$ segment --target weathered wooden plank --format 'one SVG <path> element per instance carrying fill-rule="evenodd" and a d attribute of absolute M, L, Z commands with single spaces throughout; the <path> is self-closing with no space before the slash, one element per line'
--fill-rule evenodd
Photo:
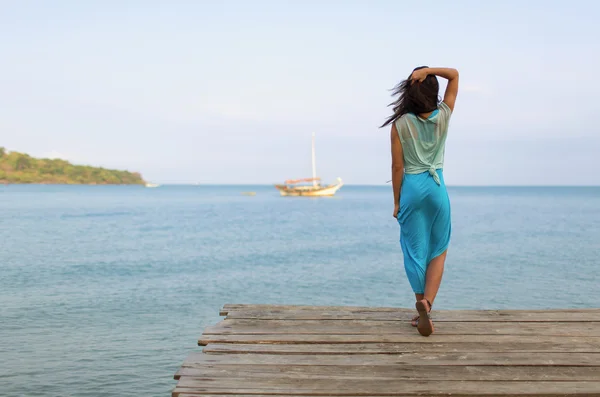
<path fill-rule="evenodd" d="M 407 322 L 401 323 L 395 321 L 343 320 L 298 320 L 294 321 L 278 320 L 233 320 L 226 319 L 214 326 L 207 327 L 204 332 L 205 335 L 218 334 L 378 334 L 413 334 L 417 331 Z M 475 322 L 448 322 L 444 323 L 436 323 L 436 335 L 503 335 L 586 336 L 600 336 L 600 323 L 563 322 L 559 323 L 535 323 L 491 322 L 481 323 Z"/>
<path fill-rule="evenodd" d="M 202 379 L 182 377 L 173 393 L 176 397 L 179 393 L 218 394 L 267 394 L 290 395 L 304 394 L 313 396 L 337 396 L 342 395 L 365 396 L 381 395 L 390 396 L 417 396 L 428 395 L 460 397 L 477 395 L 490 396 L 518 395 L 545 396 L 585 395 L 590 396 L 600 396 L 600 382 L 591 381 L 587 382 L 581 381 L 564 382 L 548 381 L 531 382 L 511 381 L 488 382 L 484 381 L 440 381 L 436 382 L 408 380 L 389 380 L 385 382 L 364 379 L 352 380 L 260 378 L 233 378 L 216 382 L 211 379 Z"/>
<path fill-rule="evenodd" d="M 229 312 L 235 311 L 239 312 L 244 311 L 277 312 L 297 312 L 301 311 L 326 312 L 359 313 L 363 312 L 368 313 L 392 313 L 414 312 L 415 308 L 380 307 L 342 306 L 320 306 L 298 305 L 282 305 L 260 304 L 227 304 L 219 311 L 224 315 L 228 315 Z M 477 314 L 494 313 L 501 315 L 506 315 L 528 313 L 539 314 L 568 313 L 596 313 L 600 312 L 600 308 L 575 308 L 567 309 L 531 309 L 509 310 L 438 310 L 435 312 L 451 312 L 459 315 L 471 313 Z"/>
<path fill-rule="evenodd" d="M 239 397 L 270 397 L 279 396 L 282 394 L 237 394 L 239 393 L 232 394 L 227 392 L 223 393 L 219 392 L 219 394 L 200 392 L 193 392 L 188 388 L 176 388 L 172 393 L 172 397 Z M 309 395 L 305 394 L 303 395 L 293 394 L 294 397 L 314 397 L 316 394 L 311 394 Z M 355 395 L 336 395 L 336 397 L 358 397 Z M 368 397 L 387 397 L 385 396 L 378 396 L 368 395 Z M 429 397 L 425 395 L 421 395 L 421 397 Z"/>
<path fill-rule="evenodd" d="M 241 397 L 269 397 L 278 396 L 275 394 L 232 394 L 228 393 L 224 394 L 209 394 L 201 393 L 203 394 L 186 392 L 181 393 L 180 389 L 176 389 L 172 395 L 179 397 L 226 397 L 230 396 Z M 313 397 L 311 396 L 294 394 L 294 397 Z M 338 396 L 341 397 L 357 397 L 354 395 L 350 396 Z M 371 397 L 386 397 L 384 396 L 368 396 Z"/>
<path fill-rule="evenodd" d="M 292 378 L 315 379 L 369 379 L 381 381 L 391 379 L 401 380 L 422 379 L 424 369 L 420 366 L 388 365 L 348 365 L 338 366 L 316 365 L 246 365 L 226 364 L 220 365 L 208 364 L 180 368 L 175 375 L 175 380 L 183 376 L 205 378 Z M 508 381 L 512 380 L 543 381 L 595 381 L 600 379 L 600 367 L 537 366 L 524 367 L 516 366 L 452 366 L 430 365 L 426 370 L 428 381 L 460 380 L 469 381 Z"/>
<path fill-rule="evenodd" d="M 228 393 L 222 394 L 217 394 L 193 393 L 186 391 L 190 389 L 175 389 L 172 394 L 173 396 L 182 397 L 226 397 L 230 396 L 241 397 L 273 397 L 278 395 L 276 394 L 232 394 Z M 310 396 L 306 395 L 298 395 L 294 394 L 294 397 L 312 397 L 315 395 Z M 347 396 L 336 396 L 339 397 L 356 397 L 355 395 Z M 367 396 L 370 397 L 386 397 L 384 396 Z M 181 390 L 185 390 L 182 393 Z"/>
<path fill-rule="evenodd" d="M 173 394 L 173 396 L 182 397 L 226 397 L 230 396 L 241 397 L 270 397 L 277 396 L 277 394 L 232 394 L 228 393 L 222 394 L 216 394 L 194 393 L 186 392 L 180 393 L 178 388 Z M 314 397 L 314 393 L 312 396 L 294 394 L 294 397 Z M 337 396 L 340 397 L 356 397 L 356 395 L 348 395 L 346 396 Z M 370 395 L 367 397 L 387 397 L 385 396 L 374 396 Z"/>
<path fill-rule="evenodd" d="M 200 364 L 223 364 L 256 365 L 262 364 L 277 365 L 410 365 L 429 366 L 434 365 L 449 366 L 453 365 L 466 366 L 498 365 L 539 366 L 600 366 L 600 353 L 538 353 L 534 354 L 515 352 L 472 353 L 462 352 L 434 353 L 430 352 L 408 353 L 400 353 L 392 355 L 367 354 L 361 355 L 318 355 L 310 354 L 302 355 L 258 354 L 254 355 L 242 354 L 205 354 L 198 351 L 190 354 L 183 364 L 184 368 Z"/>
<path fill-rule="evenodd" d="M 576 353 L 581 352 L 600 353 L 600 337 L 596 341 L 572 342 L 563 337 L 564 340 L 553 343 L 534 342 L 526 343 L 518 341 L 511 343 L 491 342 L 435 343 L 377 343 L 355 344 L 305 344 L 301 345 L 285 344 L 210 344 L 203 349 L 204 353 L 212 354 L 217 353 L 256 354 L 392 354 L 412 352 L 524 352 L 532 353 L 543 352 L 557 352 Z"/>
<path fill-rule="evenodd" d="M 342 306 L 336 305 L 330 306 L 298 305 L 276 304 L 224 304 L 221 311 L 236 310 L 282 310 L 291 311 L 295 310 L 332 311 L 348 310 L 352 311 L 356 310 L 361 311 L 393 311 L 409 309 L 413 311 L 413 307 L 405 308 L 400 307 L 368 306 L 358 306 L 346 305 Z M 538 309 L 464 309 L 451 310 L 457 312 L 470 312 L 489 311 L 518 312 L 528 311 L 535 312 L 568 312 L 584 310 L 600 311 L 600 308 L 595 307 L 593 308 L 560 308 Z"/>
<path fill-rule="evenodd" d="M 276 310 L 234 309 L 227 312 L 227 319 L 250 319 L 273 320 L 360 320 L 383 321 L 409 321 L 416 314 L 415 310 L 399 309 L 392 311 L 346 310 L 336 310 L 332 311 L 322 310 Z M 474 322 L 572 322 L 600 322 L 600 310 L 594 309 L 586 309 L 584 310 L 562 311 L 502 311 L 498 310 L 478 311 L 434 311 L 434 321 L 439 322 L 453 322 L 457 321 Z"/>
<path fill-rule="evenodd" d="M 247 344 L 334 344 L 387 343 L 421 343 L 425 344 L 446 343 L 515 343 L 519 342 L 534 343 L 557 343 L 563 342 L 584 343 L 588 342 L 595 345 L 600 341 L 599 337 L 546 336 L 526 335 L 446 335 L 435 334 L 430 337 L 425 338 L 414 332 L 410 334 L 345 334 L 341 335 L 335 334 L 323 334 L 319 335 L 307 334 L 244 334 L 240 335 L 232 334 L 202 335 L 197 344 L 203 346 L 213 343 L 222 344 L 226 343 Z"/>
<path fill-rule="evenodd" d="M 381 311 L 395 311 L 399 308 L 389 307 L 372 307 L 350 306 L 322 306 L 300 305 L 288 305 L 266 304 L 225 304 L 220 311 L 223 315 L 227 315 L 228 312 L 232 310 L 303 310 L 326 311 L 333 311 L 346 309 L 347 310 L 358 310 Z"/>

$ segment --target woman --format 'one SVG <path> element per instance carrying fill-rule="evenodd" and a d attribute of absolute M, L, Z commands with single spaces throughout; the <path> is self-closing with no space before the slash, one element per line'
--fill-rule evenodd
<path fill-rule="evenodd" d="M 449 121 L 457 98 L 459 75 L 456 69 L 419 67 L 415 69 L 409 78 L 395 87 L 392 94 L 400 96 L 393 104 L 393 113 L 381 127 L 391 124 L 392 178 L 394 198 L 394 216 L 401 226 L 400 239 L 406 273 L 417 300 L 416 307 L 418 314 L 412 322 L 422 336 L 428 336 L 435 330 L 430 315 L 432 305 L 438 292 L 442 277 L 446 255 L 451 233 L 450 203 L 444 182 L 443 171 L 444 153 Z M 436 76 L 446 78 L 448 82 L 443 101 L 439 102 L 439 85 Z"/>

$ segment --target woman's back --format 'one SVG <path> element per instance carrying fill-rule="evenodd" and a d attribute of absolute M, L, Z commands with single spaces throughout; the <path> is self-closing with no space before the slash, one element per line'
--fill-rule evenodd
<path fill-rule="evenodd" d="M 438 108 L 426 119 L 414 114 L 410 113 L 404 115 L 396 121 L 395 125 L 403 147 L 404 166 L 406 174 L 417 174 L 429 171 L 434 178 L 435 171 L 443 168 L 444 161 L 445 145 L 451 113 L 450 108 L 442 101 Z"/>

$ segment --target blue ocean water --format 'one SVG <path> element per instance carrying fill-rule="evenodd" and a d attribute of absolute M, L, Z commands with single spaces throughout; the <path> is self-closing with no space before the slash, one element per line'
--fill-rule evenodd
<path fill-rule="evenodd" d="M 204 327 L 219 321 L 218 310 L 224 303 L 268 303 L 413 307 L 414 299 L 404 273 L 390 187 L 345 187 L 333 198 L 281 198 L 272 187 L 165 186 L 156 189 L 114 186 L 0 186 L 0 396 L 167 396 L 176 383 L 171 378 L 189 352 L 200 349 L 195 344 Z M 453 217 L 453 233 L 444 280 L 435 307 L 446 309 L 599 307 L 600 188 L 449 188 Z M 257 191 L 256 196 L 242 196 L 241 191 Z"/>

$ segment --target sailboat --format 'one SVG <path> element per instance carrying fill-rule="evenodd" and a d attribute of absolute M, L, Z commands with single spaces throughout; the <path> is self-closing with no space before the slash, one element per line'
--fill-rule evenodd
<path fill-rule="evenodd" d="M 315 140 L 315 135 L 313 132 L 312 139 L 312 178 L 306 178 L 291 180 L 287 180 L 282 184 L 274 185 L 280 192 L 281 196 L 333 196 L 343 185 L 341 178 L 337 178 L 337 184 L 321 185 L 321 178 L 316 176 Z"/>

